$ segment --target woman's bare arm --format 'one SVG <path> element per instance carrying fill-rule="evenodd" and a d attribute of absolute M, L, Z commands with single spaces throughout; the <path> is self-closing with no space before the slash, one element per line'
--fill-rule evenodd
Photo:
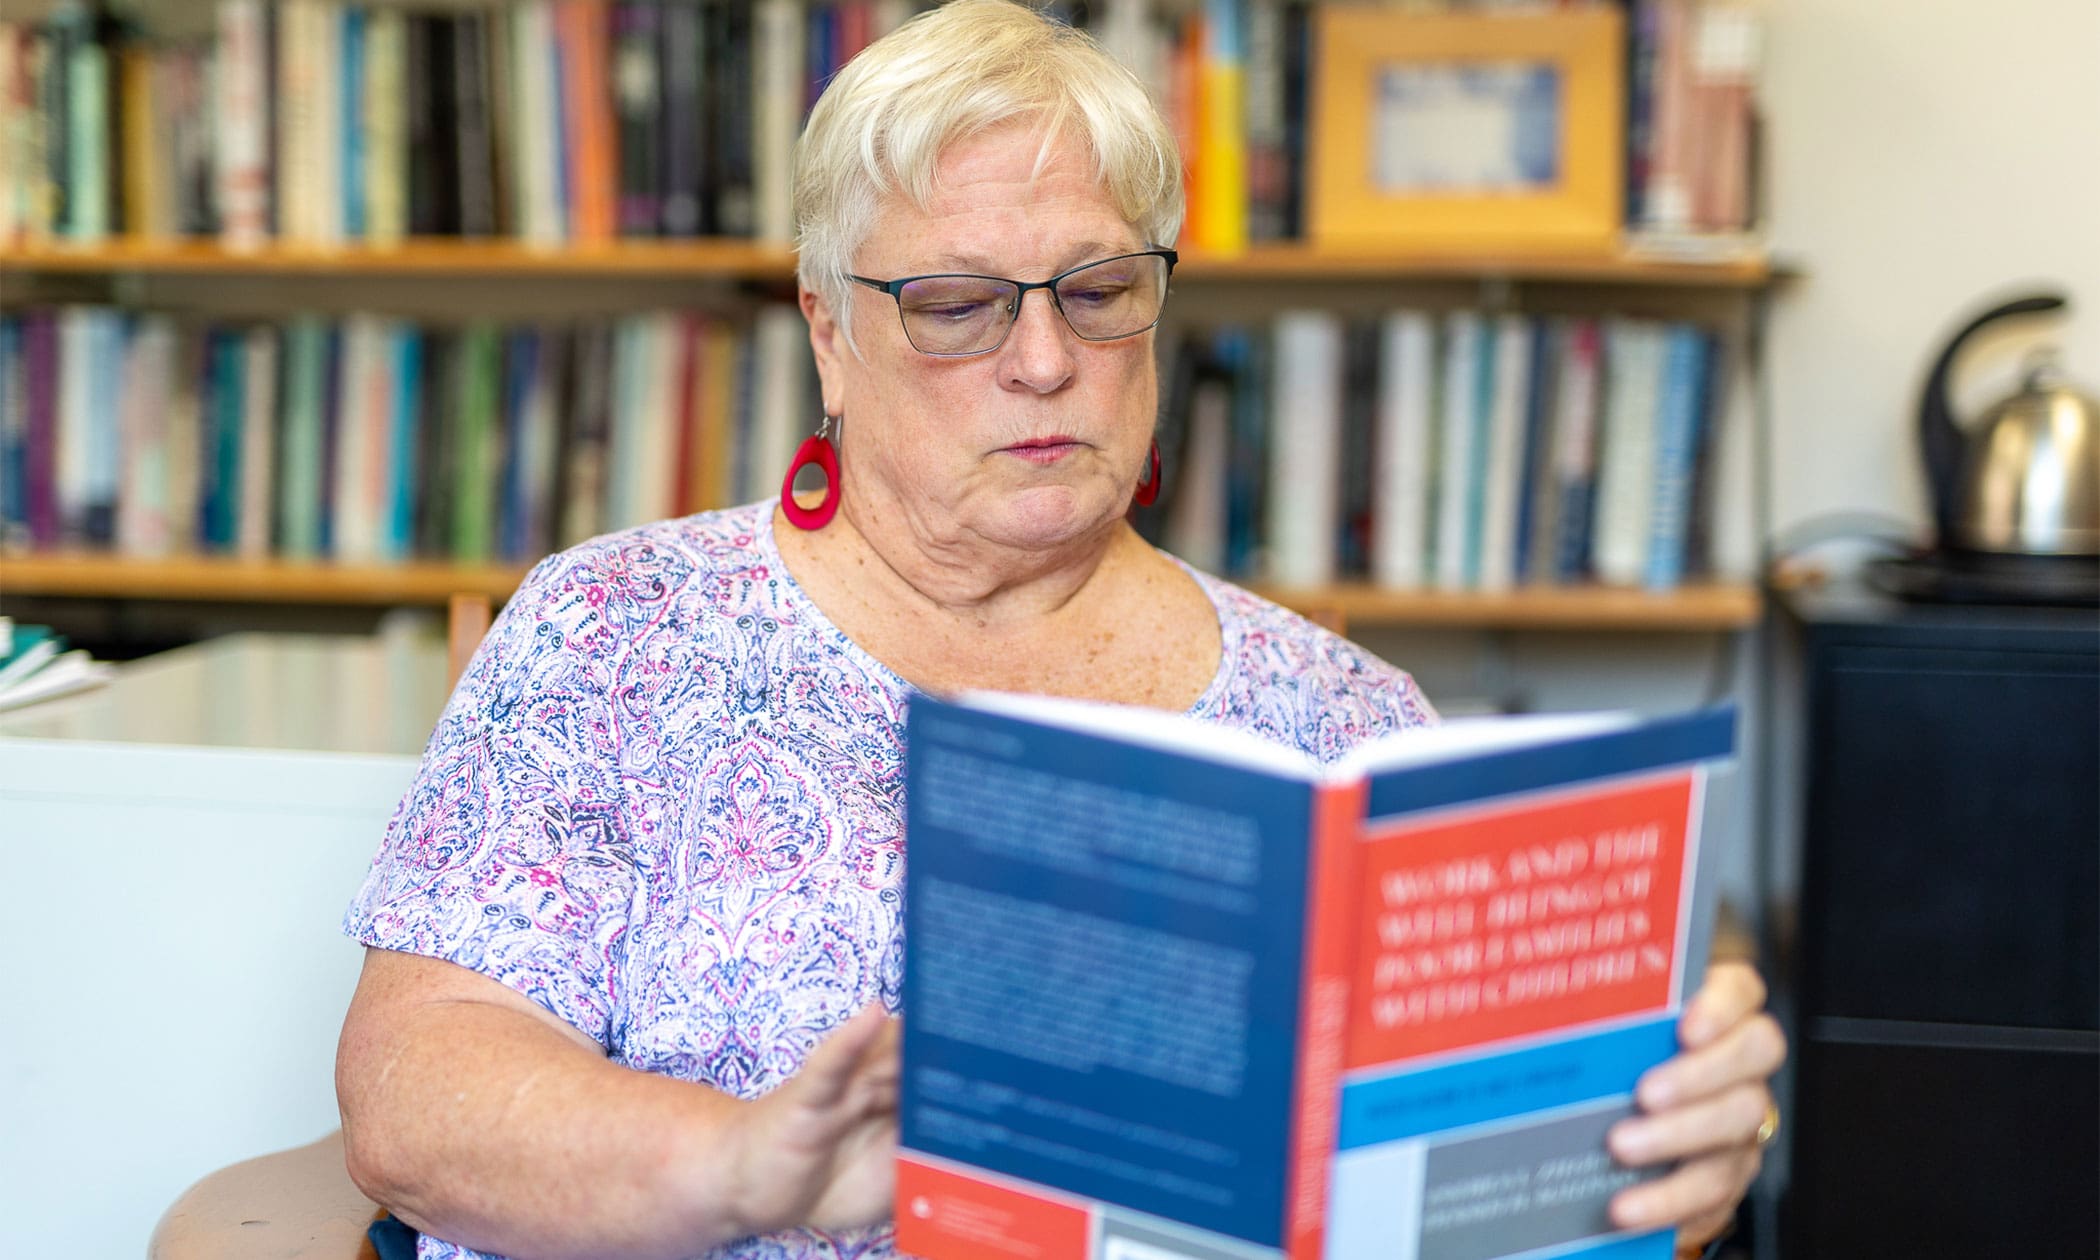
<path fill-rule="evenodd" d="M 363 1190 L 419 1230 L 479 1249 L 517 1257 L 678 1257 L 748 1235 L 804 1224 L 837 1228 L 887 1219 L 895 1138 L 896 1025 L 877 1010 L 864 1011 L 817 1048 L 795 1078 L 757 1103 L 611 1063 L 593 1040 L 503 984 L 453 963 L 370 949 L 338 1046 L 337 1083 L 350 1173 Z"/>

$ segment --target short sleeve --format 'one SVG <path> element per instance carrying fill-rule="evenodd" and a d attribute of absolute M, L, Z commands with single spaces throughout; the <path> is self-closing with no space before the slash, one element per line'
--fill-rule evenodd
<path fill-rule="evenodd" d="M 614 703 L 626 647 L 605 614 L 610 588 L 595 573 L 587 547 L 551 557 L 536 567 L 490 629 L 445 707 L 411 785 L 387 827 L 376 858 L 344 921 L 344 932 L 369 946 L 445 959 L 489 976 L 527 996 L 605 1045 L 618 1004 L 619 963 L 636 883 L 634 850 L 622 806 L 619 718 Z"/>

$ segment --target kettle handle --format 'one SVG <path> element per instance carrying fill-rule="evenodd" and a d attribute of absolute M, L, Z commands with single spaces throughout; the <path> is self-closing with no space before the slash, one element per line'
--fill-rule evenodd
<path fill-rule="evenodd" d="M 1924 387 L 1918 418 L 1918 432 L 1939 546 L 1948 546 L 1952 538 L 1962 452 L 1966 440 L 1954 421 L 1948 391 L 1949 379 L 1957 354 L 1966 342 L 1986 325 L 2011 316 L 2057 311 L 2068 304 L 2064 295 L 2044 293 L 2009 301 L 1981 313 L 1955 334 L 1940 353 Z"/>

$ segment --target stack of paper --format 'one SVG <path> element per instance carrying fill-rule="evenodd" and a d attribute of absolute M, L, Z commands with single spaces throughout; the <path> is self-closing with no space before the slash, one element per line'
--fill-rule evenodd
<path fill-rule="evenodd" d="M 0 617 L 0 712 L 98 685 L 112 676 L 113 666 L 93 660 L 86 650 L 67 650 L 65 638 L 42 626 L 17 626 L 11 618 Z"/>

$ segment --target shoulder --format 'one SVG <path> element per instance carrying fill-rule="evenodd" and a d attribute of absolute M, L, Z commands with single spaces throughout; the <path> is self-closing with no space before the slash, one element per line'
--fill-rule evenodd
<path fill-rule="evenodd" d="M 665 602 L 705 597 L 713 582 L 765 575 L 770 555 L 764 541 L 772 505 L 769 501 L 636 526 L 598 536 L 545 557 L 530 571 L 513 601 L 544 608 L 568 606 L 579 600 L 605 617 L 657 611 Z"/>
<path fill-rule="evenodd" d="M 1229 673 L 1214 716 L 1222 721 L 1295 746 L 1322 760 L 1332 760 L 1360 743 L 1395 730 L 1436 723 L 1437 714 L 1410 675 L 1360 646 L 1250 591 L 1207 574 L 1195 574 L 1218 607 Z"/>

